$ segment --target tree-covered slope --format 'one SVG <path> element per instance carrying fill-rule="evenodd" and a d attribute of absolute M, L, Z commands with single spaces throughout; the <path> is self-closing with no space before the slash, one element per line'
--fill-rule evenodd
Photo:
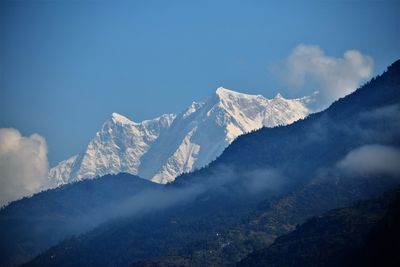
<path fill-rule="evenodd" d="M 87 180 L 40 193 L 28 198 L 13 202 L 0 210 L 0 266 L 10 266 L 20 264 L 72 234 L 79 234 L 96 226 L 114 215 L 120 205 L 124 203 L 140 191 L 147 189 L 159 188 L 156 184 L 129 174 L 120 174 L 116 175 L 109 175 L 93 180 Z"/>
<path fill-rule="evenodd" d="M 333 210 L 321 216 L 308 219 L 304 224 L 300 225 L 292 232 L 279 238 L 269 247 L 252 253 L 237 265 L 241 267 L 276 266 L 391 266 L 398 266 L 400 262 L 398 251 L 400 247 L 400 233 L 399 229 L 400 217 L 400 189 L 386 194 L 377 199 L 360 202 L 350 207 Z"/>

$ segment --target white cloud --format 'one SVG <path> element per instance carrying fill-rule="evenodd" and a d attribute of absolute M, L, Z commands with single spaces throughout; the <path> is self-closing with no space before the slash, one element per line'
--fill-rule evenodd
<path fill-rule="evenodd" d="M 284 64 L 275 70 L 282 80 L 290 87 L 299 90 L 309 88 L 319 92 L 317 102 L 320 107 L 325 107 L 339 98 L 349 94 L 359 87 L 361 83 L 371 77 L 373 69 L 373 59 L 369 56 L 363 54 L 357 50 L 349 50 L 344 53 L 343 57 L 338 58 L 327 56 L 319 46 L 300 44 L 293 50 L 286 60 Z"/>
<path fill-rule="evenodd" d="M 349 152 L 337 165 L 339 169 L 347 174 L 352 175 L 364 176 L 387 175 L 396 177 L 400 177 L 400 149 L 394 147 L 375 144 L 369 145 L 362 146 Z"/>
<path fill-rule="evenodd" d="M 37 134 L 33 134 L 29 137 L 23 137 L 18 130 L 9 128 L 0 128 L 0 207 L 11 201 L 16 200 L 24 196 L 30 195 L 48 187 L 47 171 L 48 173 L 47 145 L 45 139 L 41 136 Z"/>

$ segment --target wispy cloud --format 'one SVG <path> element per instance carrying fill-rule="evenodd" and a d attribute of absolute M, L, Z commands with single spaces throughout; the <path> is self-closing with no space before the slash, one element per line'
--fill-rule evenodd
<path fill-rule="evenodd" d="M 110 203 L 110 205 L 91 210 L 91 212 L 77 218 L 74 224 L 88 226 L 92 227 L 109 219 L 122 216 L 140 216 L 144 214 L 171 208 L 179 204 L 184 204 L 192 202 L 199 198 L 205 199 L 209 199 L 207 193 L 215 190 L 224 195 L 228 192 L 236 196 L 253 195 L 261 194 L 264 196 L 269 193 L 277 192 L 286 184 L 287 180 L 280 172 L 274 169 L 264 168 L 239 172 L 235 167 L 222 165 L 215 168 L 212 172 L 205 176 L 198 177 L 194 180 L 183 186 L 166 186 L 156 189 L 145 190 L 115 205 L 115 203 Z"/>
<path fill-rule="evenodd" d="M 340 170 L 349 175 L 364 176 L 374 176 L 387 175 L 397 177 L 395 176 L 400 176 L 400 149 L 394 147 L 377 144 L 368 145 L 362 146 L 349 152 L 342 160 L 338 162 L 337 166 Z"/>
<path fill-rule="evenodd" d="M 46 187 L 48 183 L 47 176 L 48 169 L 47 150 L 47 145 L 45 139 L 38 134 L 34 134 L 29 137 L 23 137 L 18 130 L 9 128 L 2 128 L 0 131 L 0 206 L 17 199 L 37 192 Z"/>
<path fill-rule="evenodd" d="M 371 77 L 373 69 L 373 60 L 370 56 L 362 54 L 359 50 L 349 50 L 344 53 L 342 57 L 334 57 L 326 55 L 324 51 L 317 45 L 311 45 L 299 44 L 290 54 L 282 64 L 274 66 L 272 71 L 288 86 L 294 90 L 311 89 L 319 92 L 317 102 L 319 108 L 325 107 L 339 98 L 349 94 L 359 87 L 361 83 Z"/>

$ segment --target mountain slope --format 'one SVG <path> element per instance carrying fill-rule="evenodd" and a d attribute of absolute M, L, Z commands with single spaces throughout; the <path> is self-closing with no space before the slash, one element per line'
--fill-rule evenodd
<path fill-rule="evenodd" d="M 166 183 L 174 180 L 178 175 L 203 167 L 219 156 L 226 147 L 238 136 L 264 126 L 269 127 L 289 124 L 304 117 L 309 114 L 308 104 L 312 101 L 312 97 L 288 100 L 279 95 L 272 99 L 267 99 L 259 95 L 248 95 L 232 91 L 221 87 L 217 89 L 215 94 L 205 103 L 193 103 L 183 112 L 177 115 L 167 114 L 151 120 L 136 123 L 121 115 L 113 113 L 112 118 L 107 121 L 89 144 L 84 152 L 65 161 L 61 162 L 49 171 L 49 178 L 56 185 L 63 184 L 73 181 L 100 176 L 110 173 L 126 172 L 146 178 L 158 183 Z"/>
<path fill-rule="evenodd" d="M 400 151 L 400 60 L 388 68 L 385 73 L 372 80 L 352 94 L 338 101 L 325 111 L 310 116 L 303 120 L 284 127 L 265 128 L 238 138 L 224 152 L 219 158 L 207 167 L 189 174 L 181 175 L 172 183 L 164 187 L 169 196 L 186 194 L 187 199 L 181 199 L 178 203 L 139 219 L 129 216 L 111 221 L 79 237 L 69 239 L 50 249 L 33 260 L 26 266 L 119 266 L 142 261 L 180 262 L 190 266 L 231 266 L 253 251 L 269 245 L 278 236 L 293 230 L 297 224 L 302 223 L 309 217 L 318 215 L 331 209 L 347 206 L 356 201 L 373 197 L 399 184 L 399 157 L 392 157 L 390 165 L 380 151 Z M 152 196 L 155 201 L 164 202 L 166 198 L 162 196 Z M 368 157 L 355 157 L 368 148 Z M 351 169 L 349 163 L 355 163 L 355 168 Z"/>
<path fill-rule="evenodd" d="M 270 247 L 254 252 L 240 262 L 237 266 L 243 267 L 274 266 L 389 266 L 398 266 L 400 259 L 398 255 L 400 233 L 399 228 L 400 218 L 399 214 L 400 202 L 400 190 L 388 193 L 377 199 L 362 202 L 350 207 L 331 211 L 319 217 L 309 219 L 289 234 L 279 237 Z"/>
<path fill-rule="evenodd" d="M 71 182 L 93 177 L 102 176 L 106 174 L 115 174 L 121 172 L 131 173 L 137 175 L 141 157 L 148 151 L 151 145 L 171 124 L 175 117 L 173 114 L 166 114 L 152 120 L 147 120 L 140 123 L 136 123 L 117 113 L 113 113 L 111 118 L 104 123 L 101 129 L 91 141 L 84 152 L 60 163 L 49 171 L 49 175 L 50 181 L 56 185 L 65 184 Z"/>
<path fill-rule="evenodd" d="M 95 180 L 87 180 L 63 186 L 59 188 L 42 192 L 31 197 L 22 199 L 14 202 L 0 210 L 0 266 L 12 266 L 20 264 L 63 239 L 72 235 L 84 232 L 98 225 L 118 213 L 118 208 L 140 192 L 144 190 L 153 190 L 158 189 L 159 185 L 129 174 L 118 174 L 105 176 Z"/>

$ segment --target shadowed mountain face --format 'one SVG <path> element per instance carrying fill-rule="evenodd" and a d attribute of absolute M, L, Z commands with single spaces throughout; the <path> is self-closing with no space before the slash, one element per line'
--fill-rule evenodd
<path fill-rule="evenodd" d="M 288 126 L 262 129 L 240 137 L 233 142 L 216 161 L 201 170 L 179 176 L 174 182 L 158 190 L 138 192 L 134 201 L 127 201 L 138 205 L 125 204 L 111 215 L 115 218 L 80 236 L 70 238 L 56 245 L 29 262 L 25 266 L 125 266 L 131 264 L 157 264 L 161 266 L 232 266 L 252 252 L 271 244 L 276 237 L 294 230 L 297 224 L 302 223 L 310 217 L 315 216 L 334 208 L 347 206 L 357 200 L 371 198 L 399 184 L 400 112 L 400 61 L 395 63 L 382 75 L 374 79 L 354 93 L 336 102 L 328 109 Z"/>
<path fill-rule="evenodd" d="M 0 266 L 11 266 L 15 264 L 19 264 L 67 237 L 84 232 L 103 222 L 114 215 L 122 205 L 126 205 L 127 201 L 141 191 L 156 190 L 159 186 L 141 178 L 127 174 L 105 176 L 96 180 L 89 180 L 64 186 L 60 188 L 51 190 L 14 202 L 0 210 Z"/>
<path fill-rule="evenodd" d="M 269 247 L 252 253 L 236 266 L 241 267 L 285 266 L 399 266 L 400 260 L 398 253 L 400 246 L 400 232 L 399 228 L 400 222 L 400 190 L 388 193 L 377 199 L 361 202 L 349 207 L 331 211 L 319 217 L 313 217 L 290 233 L 280 237 Z"/>

